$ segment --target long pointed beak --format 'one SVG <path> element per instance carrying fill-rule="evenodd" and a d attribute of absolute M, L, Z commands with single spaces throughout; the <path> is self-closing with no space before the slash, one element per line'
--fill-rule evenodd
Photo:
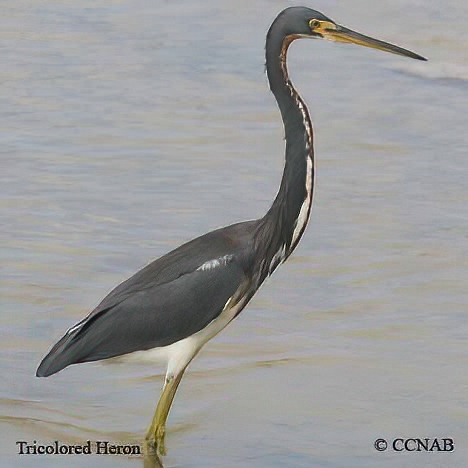
<path fill-rule="evenodd" d="M 359 33 L 345 27 L 333 23 L 323 22 L 319 31 L 324 39 L 331 40 L 336 42 L 351 43 L 380 50 L 407 57 L 419 60 L 427 61 L 427 59 L 415 53 L 403 48 L 397 46 Z"/>

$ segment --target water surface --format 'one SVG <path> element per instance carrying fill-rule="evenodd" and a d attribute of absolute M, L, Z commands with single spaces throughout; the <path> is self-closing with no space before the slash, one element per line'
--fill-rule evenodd
<path fill-rule="evenodd" d="M 302 40 L 291 48 L 289 72 L 309 105 L 314 122 L 318 169 L 312 221 L 295 255 L 265 285 L 242 315 L 204 349 L 185 377 L 169 419 L 166 466 L 201 467 L 210 466 L 366 468 L 466 466 L 468 423 L 467 388 L 468 178 L 466 116 L 468 105 L 467 2 L 453 0 L 444 3 L 418 0 L 334 2 L 316 1 L 312 6 L 352 28 L 411 49 L 431 59 L 425 64 L 370 50 Z M 2 240 L 0 398 L 1 466 L 142 467 L 142 459 L 110 456 L 19 457 L 16 440 L 75 443 L 91 440 L 139 443 L 150 421 L 162 383 L 163 365 L 143 363 L 97 363 L 75 366 L 46 380 L 34 378 L 36 365 L 57 338 L 98 303 L 105 293 L 145 264 L 192 237 L 230 223 L 262 216 L 278 189 L 283 159 L 282 126 L 264 77 L 264 37 L 271 20 L 288 2 L 262 0 L 254 2 L 149 1 L 37 2 L 21 0 L 3 7 L 0 23 L 2 56 L 0 99 L 0 175 Z M 457 449 L 452 453 L 377 453 L 372 444 L 379 437 L 453 437 Z"/>

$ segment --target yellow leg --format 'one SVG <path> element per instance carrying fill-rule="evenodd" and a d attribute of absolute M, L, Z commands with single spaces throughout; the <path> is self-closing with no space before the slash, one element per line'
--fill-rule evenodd
<path fill-rule="evenodd" d="M 155 453 L 146 453 L 144 457 L 143 466 L 143 468 L 164 468 L 161 460 L 157 454 Z"/>
<path fill-rule="evenodd" d="M 166 378 L 162 393 L 158 402 L 154 416 L 151 424 L 146 435 L 146 443 L 148 448 L 156 451 L 157 454 L 161 455 L 165 455 L 166 453 L 164 442 L 165 438 L 165 428 L 166 422 L 174 397 L 183 375 L 185 368 L 180 373 L 175 376 L 168 376 Z"/>

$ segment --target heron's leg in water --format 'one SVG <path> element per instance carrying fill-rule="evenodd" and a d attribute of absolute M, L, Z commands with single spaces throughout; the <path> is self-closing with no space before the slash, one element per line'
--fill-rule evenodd
<path fill-rule="evenodd" d="M 146 439 L 147 447 L 151 449 L 156 449 L 157 453 L 164 456 L 166 453 L 164 441 L 165 439 L 165 427 L 167 418 L 173 401 L 178 387 L 183 376 L 185 368 L 176 375 L 170 374 L 166 375 L 164 386 L 151 424 L 146 435 Z"/>

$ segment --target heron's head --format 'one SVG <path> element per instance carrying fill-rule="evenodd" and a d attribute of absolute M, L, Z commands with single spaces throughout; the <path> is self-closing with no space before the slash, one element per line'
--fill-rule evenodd
<path fill-rule="evenodd" d="M 329 40 L 335 42 L 350 43 L 368 47 L 412 58 L 420 60 L 426 60 L 425 58 L 410 51 L 389 43 L 381 41 L 359 33 L 338 24 L 318 11 L 313 10 L 306 7 L 291 7 L 284 10 L 276 19 L 280 24 L 284 37 L 299 38 L 303 37 Z"/>

